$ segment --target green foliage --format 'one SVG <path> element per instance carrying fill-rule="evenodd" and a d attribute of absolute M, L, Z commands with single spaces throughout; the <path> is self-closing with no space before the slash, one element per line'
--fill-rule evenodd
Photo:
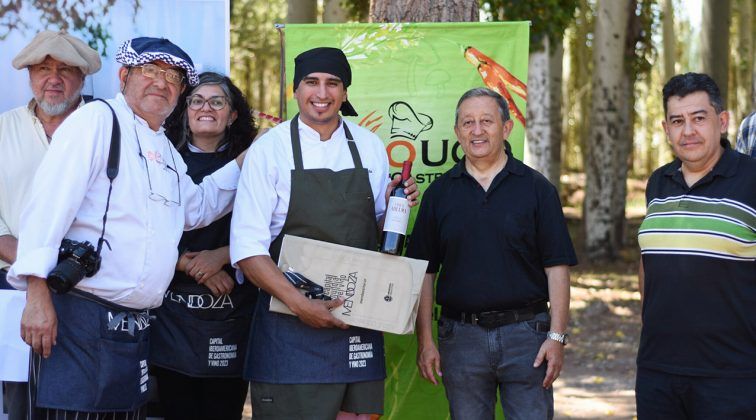
<path fill-rule="evenodd" d="M 652 38 L 653 33 L 658 32 L 661 24 L 661 7 L 657 0 L 637 0 L 635 5 L 634 16 L 631 16 L 628 26 L 626 55 L 625 62 L 631 76 L 639 80 L 643 80 L 649 75 L 651 68 L 658 58 L 658 49 Z"/>
<path fill-rule="evenodd" d="M 578 0 L 481 0 L 481 5 L 489 20 L 495 21 L 518 20 L 530 20 L 532 24 L 530 34 L 530 51 L 536 51 L 542 48 L 542 40 L 544 36 L 548 38 L 551 45 L 561 42 L 565 29 L 575 20 L 575 11 L 578 5 Z"/>
<path fill-rule="evenodd" d="M 287 4 L 285 0 L 272 0 L 263 2 L 255 0 L 233 0 L 231 14 L 231 77 L 237 85 L 246 95 L 251 108 L 273 115 L 278 115 L 280 64 L 280 36 L 273 24 L 285 22 Z"/>
<path fill-rule="evenodd" d="M 109 23 L 107 19 L 108 13 L 117 0 L 60 0 L 56 1 L 46 0 L 34 0 L 30 2 L 25 2 L 21 0 L 12 0 L 7 3 L 0 3 L 0 40 L 4 39 L 13 31 L 27 31 L 32 27 L 26 22 L 38 20 L 43 28 L 53 30 L 65 30 L 69 32 L 77 31 L 85 34 L 86 40 L 90 46 L 105 56 L 108 41 L 113 39 L 108 30 Z M 25 5 L 39 13 L 39 17 L 31 20 L 29 16 L 21 16 Z M 139 9 L 141 0 L 132 0 L 134 17 Z"/>
<path fill-rule="evenodd" d="M 341 6 L 346 10 L 350 20 L 358 22 L 367 22 L 368 18 L 369 11 L 370 5 L 370 0 L 341 0 Z"/>

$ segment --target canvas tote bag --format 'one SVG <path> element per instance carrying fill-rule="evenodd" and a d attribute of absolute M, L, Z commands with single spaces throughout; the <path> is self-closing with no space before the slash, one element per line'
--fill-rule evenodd
<path fill-rule="evenodd" d="M 278 263 L 279 268 L 283 273 L 289 270 L 299 273 L 323 287 L 327 296 L 344 299 L 344 304 L 332 310 L 334 316 L 349 325 L 398 334 L 413 334 L 419 302 L 419 297 L 428 261 L 396 256 L 285 234 Z M 270 311 L 293 315 L 290 309 L 281 301 L 272 296 L 270 304 Z"/>

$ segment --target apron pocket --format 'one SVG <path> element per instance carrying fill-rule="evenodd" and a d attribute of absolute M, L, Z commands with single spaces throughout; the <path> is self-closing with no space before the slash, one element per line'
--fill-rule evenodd
<path fill-rule="evenodd" d="M 247 342 L 250 329 L 251 317 L 236 318 L 225 320 L 205 320 L 197 318 L 179 305 L 167 303 L 156 312 L 158 318 L 153 322 L 150 340 L 151 344 L 150 363 L 165 368 L 193 377 L 241 377 Z"/>
<path fill-rule="evenodd" d="M 98 356 L 99 364 L 97 374 L 98 381 L 95 405 L 95 409 L 104 411 L 123 410 L 133 410 L 145 404 L 148 396 L 148 380 L 147 365 L 148 347 L 146 339 L 131 343 L 102 339 L 98 343 Z"/>

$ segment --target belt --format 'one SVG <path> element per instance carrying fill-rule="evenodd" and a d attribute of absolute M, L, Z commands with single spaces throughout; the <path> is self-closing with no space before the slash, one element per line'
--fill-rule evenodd
<path fill-rule="evenodd" d="M 547 301 L 541 301 L 525 307 L 511 310 L 493 311 L 487 311 L 475 313 L 457 311 L 453 309 L 445 307 L 441 309 L 441 315 L 450 319 L 474 325 L 479 325 L 485 328 L 495 328 L 514 323 L 532 320 L 537 314 L 548 311 Z"/>

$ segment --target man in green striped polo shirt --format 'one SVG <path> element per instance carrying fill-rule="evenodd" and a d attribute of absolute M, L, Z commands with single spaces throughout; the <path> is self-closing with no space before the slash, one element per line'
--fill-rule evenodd
<path fill-rule="evenodd" d="M 756 419 L 756 160 L 733 150 L 725 137 L 729 121 L 718 87 L 707 74 L 689 73 L 672 77 L 663 88 L 665 119 L 662 124 L 676 159 L 653 172 L 646 186 L 647 214 L 640 228 L 638 238 L 642 256 L 639 273 L 643 323 L 637 362 L 636 398 L 639 419 L 740 418 Z"/>

